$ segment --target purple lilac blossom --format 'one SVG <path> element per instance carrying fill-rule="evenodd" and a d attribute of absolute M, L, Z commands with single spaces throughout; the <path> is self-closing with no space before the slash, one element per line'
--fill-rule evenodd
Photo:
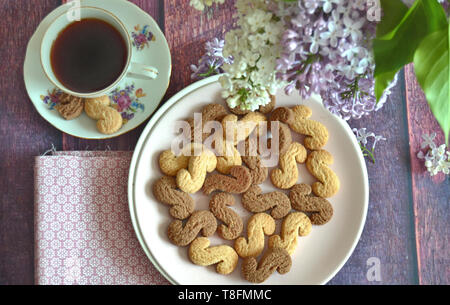
<path fill-rule="evenodd" d="M 328 110 L 346 120 L 353 118 L 357 119 L 381 108 L 390 92 L 386 90 L 385 95 L 377 104 L 374 94 L 374 81 L 373 77 L 374 63 L 370 42 L 375 35 L 376 23 L 369 21 L 367 17 L 367 1 L 363 0 L 348 1 L 344 0 L 300 0 L 287 8 L 290 12 L 286 30 L 282 39 L 283 52 L 277 66 L 279 78 L 290 83 L 285 89 L 288 94 L 297 89 L 305 100 L 315 93 L 321 96 Z"/>
<path fill-rule="evenodd" d="M 201 79 L 213 75 L 223 73 L 222 67 L 224 63 L 231 63 L 233 58 L 225 58 L 222 53 L 224 45 L 224 40 L 220 40 L 217 38 L 213 39 L 205 44 L 205 53 L 198 62 L 198 66 L 192 64 L 190 67 L 192 71 L 191 78 L 194 79 Z"/>

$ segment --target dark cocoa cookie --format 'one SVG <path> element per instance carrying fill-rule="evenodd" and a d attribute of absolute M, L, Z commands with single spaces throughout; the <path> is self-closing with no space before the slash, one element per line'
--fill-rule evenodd
<path fill-rule="evenodd" d="M 279 121 L 286 124 L 292 124 L 295 120 L 295 116 L 294 112 L 290 109 L 286 107 L 280 107 L 278 108 L 277 108 L 272 112 L 270 117 L 270 121 Z"/>
<path fill-rule="evenodd" d="M 175 177 L 163 176 L 153 184 L 153 193 L 157 200 L 165 204 L 172 206 L 169 211 L 170 215 L 175 218 L 180 219 L 184 219 L 190 216 L 194 210 L 195 206 L 194 201 L 190 195 L 184 192 L 178 190 Z"/>
<path fill-rule="evenodd" d="M 311 220 L 312 224 L 317 225 L 321 225 L 325 224 L 332 218 L 333 214 L 333 208 L 329 201 L 323 198 L 312 195 L 312 189 L 310 185 L 304 184 L 298 184 L 293 186 L 290 192 L 289 196 L 291 200 L 292 206 L 295 209 L 302 212 L 308 213 Z"/>
<path fill-rule="evenodd" d="M 62 93 L 59 97 L 59 102 L 55 107 L 55 108 L 64 119 L 69 120 L 75 119 L 81 115 L 84 109 L 84 102 L 83 98 L 73 96 L 66 93 Z"/>
<path fill-rule="evenodd" d="M 223 105 L 219 104 L 207 104 L 202 110 L 202 117 L 204 122 L 213 121 L 221 121 L 223 117 L 229 114 L 225 107 Z"/>
<path fill-rule="evenodd" d="M 207 177 L 204 183 L 203 188 L 204 193 L 208 195 L 215 191 L 221 191 L 229 193 L 237 194 L 245 192 L 250 186 L 252 182 L 252 177 L 250 173 L 249 169 L 243 166 L 236 166 L 231 169 L 230 174 L 231 176 L 219 174 L 214 174 Z"/>
<path fill-rule="evenodd" d="M 260 187 L 256 185 L 252 185 L 242 196 L 242 204 L 244 208 L 251 212 L 256 213 L 264 212 L 272 208 L 271 214 L 274 219 L 280 219 L 286 216 L 290 212 L 291 208 L 291 204 L 288 196 L 283 193 L 278 191 L 262 194 L 262 191 Z"/>
<path fill-rule="evenodd" d="M 263 106 L 260 106 L 258 111 L 264 114 L 267 114 L 271 112 L 275 108 L 276 104 L 276 97 L 272 95 L 271 96 L 271 102 Z"/>
<path fill-rule="evenodd" d="M 195 126 L 194 123 L 194 119 L 188 119 L 187 121 L 191 127 L 191 140 L 195 141 L 194 140 L 195 131 L 202 135 L 202 141 L 206 139 L 211 133 L 203 133 L 203 128 L 206 123 L 210 121 L 217 121 L 220 123 L 224 116 L 228 115 L 228 112 L 223 105 L 219 104 L 209 104 L 202 109 L 202 121 Z"/>
<path fill-rule="evenodd" d="M 202 235 L 206 237 L 210 236 L 214 234 L 217 228 L 217 223 L 216 219 L 213 214 L 209 211 L 203 210 L 205 211 L 200 211 L 194 212 L 183 227 L 183 222 L 180 220 L 175 220 L 170 223 L 167 233 L 169 238 L 171 242 L 178 246 L 186 246 L 190 244 L 197 236 L 200 231 L 202 231 Z"/>
<path fill-rule="evenodd" d="M 194 142 L 197 140 L 202 140 L 200 141 L 196 141 L 199 143 L 203 142 L 203 125 L 202 126 L 201 122 L 197 122 L 197 124 L 195 124 L 195 122 L 193 118 L 190 118 L 186 120 L 189 125 L 190 125 L 191 131 L 191 141 Z M 202 137 L 199 139 L 195 139 L 195 134 L 197 133 L 202 135 Z"/>
<path fill-rule="evenodd" d="M 282 155 L 288 150 L 292 142 L 292 136 L 291 131 L 288 125 L 285 124 L 278 121 L 278 127 L 279 133 L 278 131 L 279 147 L 279 154 Z M 268 148 L 271 148 L 272 142 L 273 144 L 273 139 L 269 139 L 268 142 Z"/>
<path fill-rule="evenodd" d="M 261 158 L 258 156 L 255 156 L 251 157 L 242 157 L 242 160 L 247 166 L 249 168 L 252 179 L 252 184 L 256 185 L 262 183 L 267 179 L 268 175 L 268 168 L 263 166 L 262 163 Z"/>
<path fill-rule="evenodd" d="M 252 283 L 261 283 L 268 279 L 276 270 L 281 274 L 285 274 L 290 271 L 291 266 L 292 262 L 291 258 L 289 254 L 285 249 L 281 248 L 273 248 L 268 250 L 261 259 L 259 265 L 254 257 L 250 257 L 245 259 L 242 265 L 242 274 L 246 280 Z"/>
<path fill-rule="evenodd" d="M 210 210 L 214 215 L 217 219 L 221 220 L 225 224 L 221 224 L 218 228 L 218 234 L 223 238 L 227 240 L 234 240 L 242 233 L 243 229 L 243 222 L 239 215 L 236 212 L 226 206 L 233 206 L 235 203 L 234 197 L 230 194 L 226 193 L 218 193 L 213 196 L 209 204 Z"/>
<path fill-rule="evenodd" d="M 260 184 L 266 180 L 268 176 L 268 168 L 263 166 L 261 159 L 257 152 L 258 146 L 256 141 L 251 141 L 249 137 L 245 142 L 245 156 L 240 157 L 242 160 L 249 169 L 252 177 L 252 184 Z M 250 152 L 250 144 L 251 142 L 255 145 L 253 147 L 255 151 Z"/>
<path fill-rule="evenodd" d="M 228 108 L 230 112 L 236 115 L 244 115 L 249 113 L 253 111 L 247 110 L 243 110 L 238 106 L 239 107 L 232 108 Z"/>

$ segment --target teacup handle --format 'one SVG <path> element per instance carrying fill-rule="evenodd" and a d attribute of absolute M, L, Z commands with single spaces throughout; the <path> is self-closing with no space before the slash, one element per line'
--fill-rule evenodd
<path fill-rule="evenodd" d="M 146 79 L 156 79 L 158 75 L 158 71 L 159 70 L 154 67 L 143 64 L 132 62 L 128 71 L 128 76 L 133 78 Z"/>

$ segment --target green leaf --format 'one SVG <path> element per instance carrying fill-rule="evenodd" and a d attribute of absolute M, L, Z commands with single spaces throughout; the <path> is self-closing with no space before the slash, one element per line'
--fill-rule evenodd
<path fill-rule="evenodd" d="M 415 51 L 424 38 L 434 32 L 446 28 L 448 24 L 445 13 L 441 5 L 435 0 L 417 0 L 401 19 L 400 18 L 404 8 L 399 4 L 387 4 L 391 1 L 397 2 L 401 0 L 390 0 L 381 2 L 386 23 L 382 22 L 377 32 L 377 37 L 373 42 L 374 57 L 376 65 L 374 75 L 375 77 L 376 97 L 378 101 L 387 86 L 393 79 L 396 73 L 405 65 L 413 61 Z M 400 20 L 394 28 L 391 27 L 397 20 Z M 389 28 L 393 28 L 390 32 L 385 33 Z"/>
<path fill-rule="evenodd" d="M 375 95 L 377 99 L 377 104 L 382 95 L 385 90 L 393 80 L 398 71 L 396 69 L 395 71 L 383 73 L 375 77 L 375 86 L 374 91 L 375 89 Z"/>
<path fill-rule="evenodd" d="M 444 132 L 447 145 L 450 129 L 450 93 L 449 89 L 450 73 L 449 64 L 450 66 L 449 37 L 449 27 L 445 29 L 428 35 L 419 46 L 414 56 L 414 66 L 417 79 L 424 92 L 431 110 L 433 114 L 436 118 Z"/>
<path fill-rule="evenodd" d="M 381 7 L 385 13 L 381 21 L 377 24 L 376 33 L 377 38 L 381 37 L 392 31 L 400 22 L 407 12 L 409 8 L 400 0 L 380 0 Z"/>

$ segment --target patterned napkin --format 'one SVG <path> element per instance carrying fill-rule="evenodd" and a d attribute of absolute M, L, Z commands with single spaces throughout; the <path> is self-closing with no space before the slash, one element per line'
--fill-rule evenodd
<path fill-rule="evenodd" d="M 127 187 L 128 173 L 132 152 L 55 152 L 50 156 L 43 156 L 35 158 L 35 284 L 169 284 L 151 263 L 141 248 L 133 230 L 128 208 L 127 195 Z"/>

